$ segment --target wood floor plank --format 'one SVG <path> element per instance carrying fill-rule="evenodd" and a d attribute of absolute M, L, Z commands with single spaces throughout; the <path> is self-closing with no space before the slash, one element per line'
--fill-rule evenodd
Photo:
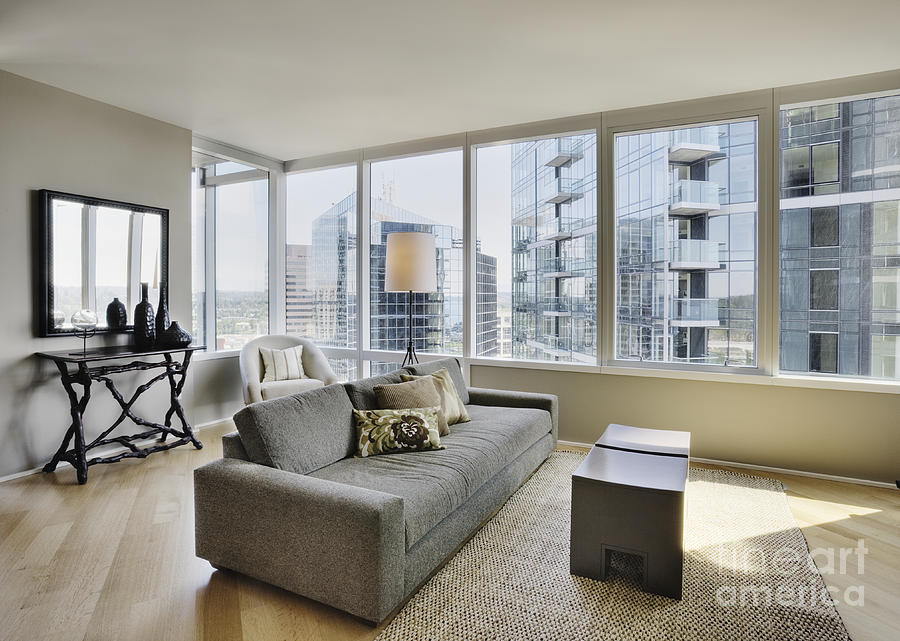
<path fill-rule="evenodd" d="M 92 641 L 147 640 L 261 641 L 274 640 L 372 641 L 379 630 L 344 613 L 236 573 L 216 571 L 194 555 L 192 469 L 221 456 L 220 436 L 234 429 L 228 422 L 201 432 L 204 449 L 178 448 L 147 458 L 91 468 L 87 486 L 77 486 L 73 468 L 63 464 L 55 474 L 26 476 L 0 485 L 0 639 L 84 639 Z M 900 491 L 797 476 L 751 471 L 756 475 L 777 478 L 785 483 L 788 502 L 812 549 L 852 547 L 862 538 L 868 550 L 862 575 L 853 567 L 845 574 L 824 574 L 826 584 L 841 592 L 860 584 L 864 589 L 864 606 L 849 606 L 839 601 L 838 608 L 854 641 L 881 641 L 895 636 L 900 628 Z M 741 474 L 748 470 L 729 468 Z"/>

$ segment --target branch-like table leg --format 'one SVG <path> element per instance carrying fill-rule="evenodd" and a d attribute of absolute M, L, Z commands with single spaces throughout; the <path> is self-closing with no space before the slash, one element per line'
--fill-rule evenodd
<path fill-rule="evenodd" d="M 67 460 L 75 467 L 79 484 L 86 484 L 88 468 L 83 428 L 83 413 L 90 399 L 91 391 L 91 379 L 85 364 L 79 364 L 76 376 L 69 375 L 68 367 L 65 363 L 58 361 L 57 365 L 61 375 L 62 383 L 69 399 L 72 422 L 64 437 L 62 444 L 49 463 L 44 466 L 43 472 L 53 472 L 60 460 Z M 82 384 L 85 392 L 79 400 L 72 383 Z M 67 446 L 74 435 L 74 449 L 70 452 Z"/>
<path fill-rule="evenodd" d="M 185 437 L 189 438 L 196 449 L 202 449 L 203 445 L 194 434 L 192 428 L 185 415 L 179 399 L 185 383 L 192 352 L 185 352 L 183 361 L 180 365 L 173 361 L 171 354 L 164 354 L 167 365 L 166 371 L 170 385 L 170 407 L 165 416 L 165 425 L 170 427 L 173 413 L 177 416 L 182 426 L 182 431 Z M 176 384 L 175 376 L 176 371 L 180 376 Z M 166 434 L 164 431 L 161 440 L 165 439 Z"/>

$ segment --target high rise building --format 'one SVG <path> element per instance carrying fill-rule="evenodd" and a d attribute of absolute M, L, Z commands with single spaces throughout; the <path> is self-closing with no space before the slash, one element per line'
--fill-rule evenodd
<path fill-rule="evenodd" d="M 592 362 L 596 359 L 597 332 L 596 323 L 597 286 L 596 279 L 597 246 L 596 241 L 597 213 L 596 188 L 596 136 L 591 134 L 519 142 L 511 145 L 512 269 L 512 357 L 518 359 L 554 360 Z"/>
<path fill-rule="evenodd" d="M 891 378 L 900 375 L 900 159 L 900 96 L 888 96 L 783 108 L 780 115 L 781 136 L 780 323 L 780 368 L 786 371 L 830 373 Z"/>
<path fill-rule="evenodd" d="M 389 233 L 416 231 L 434 234 L 437 253 L 437 292 L 413 294 L 413 328 L 416 351 L 462 354 L 463 330 L 463 297 L 452 292 L 462 292 L 463 270 L 463 232 L 454 226 L 440 224 L 381 199 L 371 201 L 370 284 L 370 348 L 374 350 L 405 351 L 407 345 L 409 320 L 406 293 L 384 292 L 386 240 Z M 351 194 L 312 222 L 313 240 L 311 260 L 316 276 L 312 278 L 315 301 L 315 338 L 323 344 L 355 345 L 357 329 L 354 288 L 356 235 L 347 220 L 354 218 L 355 194 Z M 476 339 L 483 349 L 497 349 L 496 280 L 496 259 L 476 250 Z"/>
<path fill-rule="evenodd" d="M 311 245 L 287 244 L 286 248 L 285 277 L 285 306 L 286 328 L 287 333 L 310 338 L 315 337 L 315 293 L 312 286 L 310 268 Z"/>
<path fill-rule="evenodd" d="M 616 299 L 616 357 L 623 359 L 701 364 L 755 365 L 755 263 L 757 199 L 757 124 L 755 119 L 725 124 L 619 135 L 615 141 Z"/>

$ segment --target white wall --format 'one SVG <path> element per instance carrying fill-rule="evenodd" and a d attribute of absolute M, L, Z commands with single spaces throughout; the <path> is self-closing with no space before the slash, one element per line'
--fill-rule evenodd
<path fill-rule="evenodd" d="M 35 351 L 75 348 L 81 340 L 69 337 L 35 338 L 33 327 L 32 250 L 35 190 L 46 188 L 161 207 L 170 210 L 169 244 L 170 314 L 190 328 L 191 301 L 190 290 L 191 257 L 190 214 L 191 131 L 165 123 L 0 71 L 0 294 L 0 425 L 0 477 L 43 465 L 54 453 L 70 421 L 68 403 L 54 365 L 33 358 Z M 241 402 L 236 358 L 196 362 L 183 400 L 194 423 L 208 421 L 230 415 Z M 95 384 L 86 417 L 86 435 L 96 435 L 118 415 L 118 408 L 105 389 Z M 167 386 L 161 385 L 147 393 L 137 408 L 153 418 L 168 401 Z M 124 389 L 131 390 L 146 379 L 146 374 L 125 381 Z M 114 339 L 92 338 L 94 345 Z"/>

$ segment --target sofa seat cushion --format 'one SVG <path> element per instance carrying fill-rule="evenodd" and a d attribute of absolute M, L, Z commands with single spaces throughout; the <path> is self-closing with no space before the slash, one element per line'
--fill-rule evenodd
<path fill-rule="evenodd" d="M 508 408 L 472 405 L 467 407 L 471 421 L 457 425 L 449 435 L 440 440 L 446 450 L 402 453 L 375 457 L 345 459 L 313 472 L 310 476 L 400 496 L 404 499 L 404 509 L 407 550 L 497 473 L 551 430 L 550 414 L 543 410 L 527 408 Z"/>
<path fill-rule="evenodd" d="M 300 379 L 294 379 L 265 382 L 260 384 L 260 389 L 263 400 L 268 400 L 296 394 L 311 389 L 319 388 L 324 386 L 323 381 L 311 378 L 302 378 Z"/>

